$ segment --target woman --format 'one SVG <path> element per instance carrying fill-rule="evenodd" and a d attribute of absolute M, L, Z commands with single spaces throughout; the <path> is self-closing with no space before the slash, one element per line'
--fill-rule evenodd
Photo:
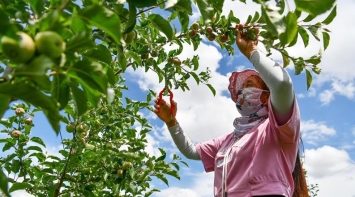
<path fill-rule="evenodd" d="M 236 31 L 237 35 L 236 42 L 240 50 L 251 62 L 256 70 L 249 69 L 239 72 L 233 72 L 230 78 L 229 90 L 238 110 L 241 115 L 234 120 L 235 131 L 219 137 L 196 145 L 183 132 L 175 117 L 176 114 L 170 115 L 170 106 L 163 100 L 160 105 L 155 105 L 157 116 L 165 122 L 178 149 L 189 159 L 201 160 L 207 172 L 214 171 L 214 196 L 225 197 L 249 197 L 253 196 L 296 197 L 308 196 L 307 187 L 298 153 L 298 148 L 300 136 L 300 115 L 291 80 L 287 72 L 279 65 L 258 50 L 257 43 L 241 33 L 242 26 L 237 26 Z M 175 109 L 177 109 L 177 105 L 174 101 Z"/>

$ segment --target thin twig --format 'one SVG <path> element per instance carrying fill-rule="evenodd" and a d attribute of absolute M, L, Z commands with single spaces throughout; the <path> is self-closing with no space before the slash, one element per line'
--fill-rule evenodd
<path fill-rule="evenodd" d="M 146 9 L 144 9 L 138 12 L 136 15 L 137 16 L 143 13 L 144 12 L 151 10 L 158 7 L 163 4 L 167 2 L 168 1 L 164 1 L 154 6 L 150 7 Z"/>
<path fill-rule="evenodd" d="M 62 3 L 62 5 L 61 5 L 59 10 L 62 12 L 69 4 L 70 2 L 70 0 L 63 0 Z"/>
<path fill-rule="evenodd" d="M 71 154 L 69 154 L 69 155 L 66 162 L 61 175 L 56 189 L 55 188 L 54 197 L 58 197 L 60 193 L 60 189 L 62 184 L 63 184 L 66 172 L 69 162 L 70 158 L 71 158 Z M 71 153 L 73 148 L 73 146 L 71 146 L 69 153 Z"/>

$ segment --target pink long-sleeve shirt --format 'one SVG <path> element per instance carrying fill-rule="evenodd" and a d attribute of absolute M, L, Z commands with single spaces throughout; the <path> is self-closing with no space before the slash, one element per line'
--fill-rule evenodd
<path fill-rule="evenodd" d="M 222 168 L 225 156 L 227 156 L 226 160 L 227 164 L 226 191 L 228 197 L 248 197 L 260 195 L 283 195 L 286 197 L 291 197 L 294 189 L 294 185 L 292 175 L 297 155 L 300 131 L 300 117 L 298 105 L 295 98 L 289 119 L 284 125 L 278 125 L 275 119 L 272 107 L 269 107 L 269 118 L 263 121 L 248 132 L 240 139 L 235 142 L 233 132 L 206 142 L 202 143 L 196 145 L 197 151 L 207 173 L 214 170 L 214 196 L 221 197 L 222 175 Z M 233 146 L 227 155 L 224 154 L 231 144 Z M 269 100 L 269 106 L 271 105 Z"/>

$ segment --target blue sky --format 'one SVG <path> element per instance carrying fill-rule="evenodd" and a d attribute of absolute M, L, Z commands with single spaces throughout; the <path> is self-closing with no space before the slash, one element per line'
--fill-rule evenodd
<path fill-rule="evenodd" d="M 314 76 L 314 81 L 311 88 L 307 92 L 305 74 L 294 76 L 292 65 L 287 68 L 293 81 L 295 91 L 301 112 L 301 129 L 305 153 L 305 161 L 304 166 L 308 172 L 308 181 L 313 184 L 319 183 L 319 197 L 332 197 L 336 196 L 349 197 L 355 197 L 355 190 L 353 186 L 355 182 L 355 116 L 353 112 L 355 108 L 355 76 L 353 58 L 355 51 L 355 26 L 350 24 L 347 20 L 355 18 L 355 1 L 338 1 L 338 16 L 328 28 L 331 30 L 331 39 L 329 47 L 324 53 L 321 65 L 323 72 L 318 76 Z M 185 59 L 195 54 L 199 55 L 201 71 L 208 67 L 211 71 L 212 78 L 210 82 L 218 92 L 215 97 L 205 85 L 197 86 L 193 79 L 188 81 L 191 91 L 185 92 L 178 90 L 173 90 L 175 100 L 178 104 L 178 110 L 177 119 L 186 133 L 195 142 L 201 142 L 226 133 L 233 131 L 232 121 L 239 115 L 227 91 L 228 79 L 232 71 L 252 67 L 249 61 L 236 50 L 235 56 L 230 57 L 215 43 L 205 40 L 195 52 L 190 46 L 184 46 L 184 51 L 178 58 Z M 184 168 L 180 171 L 181 181 L 169 177 L 170 187 L 159 181 L 154 181 L 153 185 L 163 192 L 152 195 L 156 197 L 210 197 L 213 193 L 213 173 L 205 173 L 201 162 L 188 160 L 181 155 L 191 168 Z M 163 88 L 163 84 L 159 84 L 155 73 L 129 70 L 125 75 L 129 89 L 125 95 L 138 100 L 144 100 L 148 89 L 152 89 L 158 92 Z M 151 113 L 144 113 L 155 129 L 148 134 L 148 142 L 146 150 L 152 154 L 159 154 L 158 147 L 164 147 L 170 156 L 179 153 L 172 141 L 165 125 Z M 35 119 L 34 135 L 40 135 L 46 143 L 48 151 L 54 154 L 58 154 L 60 138 L 54 134 L 43 115 L 38 114 Z M 243 21 L 259 7 L 250 2 L 246 6 L 237 1 L 225 0 L 224 13 L 228 14 L 230 10 L 234 10 L 235 15 Z M 289 51 L 291 55 L 308 57 L 316 53 L 322 44 L 311 39 L 310 46 L 305 49 L 301 44 L 297 45 Z M 272 57 L 276 61 L 281 62 L 281 56 L 275 52 Z M 190 21 L 198 19 L 200 15 L 196 10 Z M 29 196 L 22 193 L 17 196 Z M 174 47 L 170 45 L 167 49 Z"/>

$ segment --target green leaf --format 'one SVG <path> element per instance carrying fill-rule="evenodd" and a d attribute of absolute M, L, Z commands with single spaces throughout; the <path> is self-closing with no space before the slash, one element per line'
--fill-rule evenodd
<path fill-rule="evenodd" d="M 35 142 L 38 144 L 42 145 L 43 147 L 47 147 L 46 146 L 42 139 L 38 137 L 33 137 L 29 140 Z"/>
<path fill-rule="evenodd" d="M 189 0 L 178 0 L 176 4 L 171 8 L 173 8 L 178 11 L 184 11 L 182 12 L 189 14 L 187 15 L 191 15 L 193 14 L 191 5 L 191 1 Z"/>
<path fill-rule="evenodd" d="M 24 76 L 34 82 L 45 91 L 49 91 L 51 86 L 49 77 L 46 75 L 46 71 L 51 68 L 55 66 L 55 64 L 52 59 L 44 55 L 40 55 L 34 58 L 33 59 L 29 64 L 22 64 L 18 66 L 14 73 L 15 76 Z"/>
<path fill-rule="evenodd" d="M 313 19 L 317 17 L 315 16 L 310 14 L 302 21 L 305 22 L 309 22 L 313 20 Z"/>
<path fill-rule="evenodd" d="M 189 17 L 187 13 L 185 12 L 178 12 L 178 16 L 182 29 L 182 31 L 187 31 L 188 29 L 189 21 Z"/>
<path fill-rule="evenodd" d="M 70 38 L 68 42 L 66 44 L 66 52 L 80 52 L 83 50 L 88 50 L 86 49 L 91 48 L 96 45 L 90 33 L 83 31 L 85 32 L 79 32 Z"/>
<path fill-rule="evenodd" d="M 306 73 L 307 85 L 307 91 L 310 87 L 312 82 L 312 76 L 309 70 L 306 69 Z"/>
<path fill-rule="evenodd" d="M 280 0 L 279 2 L 278 0 L 277 6 L 280 7 L 279 13 L 282 14 L 283 14 L 285 7 L 285 0 Z"/>
<path fill-rule="evenodd" d="M 283 67 L 285 68 L 289 65 L 290 61 L 290 60 L 286 55 L 282 53 L 283 63 Z M 284 51 L 285 53 L 285 50 Z"/>
<path fill-rule="evenodd" d="M 105 63 L 110 64 L 112 60 L 111 52 L 110 51 L 105 45 L 100 44 L 98 45 L 97 45 L 93 48 L 85 51 L 85 52 L 81 54 L 88 59 L 93 60 L 100 61 Z"/>
<path fill-rule="evenodd" d="M 193 77 L 195 80 L 197 84 L 198 85 L 200 81 L 199 77 L 198 76 L 195 72 L 190 72 L 190 73 Z"/>
<path fill-rule="evenodd" d="M 312 71 L 318 75 L 320 74 L 322 69 L 318 66 L 316 64 L 314 67 L 313 65 Z"/>
<path fill-rule="evenodd" d="M 282 33 L 285 32 L 286 28 L 285 25 L 284 20 L 281 14 L 278 11 L 279 9 L 280 8 L 269 5 L 262 4 L 262 17 L 266 23 L 267 24 L 266 29 L 270 32 L 273 37 L 276 37 Z"/>
<path fill-rule="evenodd" d="M 14 144 L 10 142 L 7 142 L 3 147 L 2 152 L 4 152 L 10 149 L 14 146 Z"/>
<path fill-rule="evenodd" d="M 6 95 L 11 97 L 14 98 L 20 99 L 26 102 L 28 102 L 34 105 L 34 106 L 42 108 L 43 111 L 50 123 L 53 129 L 58 133 L 60 129 L 60 124 L 59 126 L 60 118 L 59 111 L 55 100 L 40 91 L 35 87 L 32 86 L 28 84 L 22 83 L 21 84 L 17 83 L 13 84 L 7 83 L 1 83 L 0 86 L 0 95 Z"/>
<path fill-rule="evenodd" d="M 29 188 L 33 187 L 32 186 L 31 184 L 25 182 L 19 183 L 20 182 L 17 182 L 13 183 L 13 184 L 9 190 L 10 193 L 17 190 L 23 190 Z"/>
<path fill-rule="evenodd" d="M 195 72 L 199 67 L 199 63 L 198 56 L 194 56 L 193 59 L 192 58 L 194 68 L 193 69 Z"/>
<path fill-rule="evenodd" d="M 59 110 L 60 110 L 64 109 L 67 105 L 69 101 L 70 97 L 69 87 L 68 84 L 68 80 L 64 75 L 60 74 L 55 74 L 57 75 L 53 75 L 53 79 L 51 85 L 52 83 L 51 92 L 52 98 L 56 99 L 59 104 Z"/>
<path fill-rule="evenodd" d="M 75 33 L 86 32 L 88 31 L 87 27 L 84 21 L 85 20 L 82 20 L 79 16 L 78 18 L 76 11 L 75 13 L 74 11 L 73 16 L 71 19 L 71 28 Z"/>
<path fill-rule="evenodd" d="M 298 32 L 300 35 L 303 41 L 305 47 L 307 47 L 309 43 L 309 35 L 305 29 L 303 27 L 299 26 L 298 28 Z"/>
<path fill-rule="evenodd" d="M 72 91 L 72 93 L 74 100 L 76 108 L 76 112 L 78 113 L 78 116 L 80 116 L 84 114 L 87 110 L 88 108 L 87 104 L 88 100 L 87 99 L 84 91 L 78 87 L 78 85 L 72 82 L 69 84 Z"/>
<path fill-rule="evenodd" d="M 129 16 L 126 26 L 126 28 L 123 33 L 124 34 L 131 32 L 134 28 L 136 24 L 136 19 L 137 21 L 136 17 L 137 11 L 136 7 L 131 4 L 129 4 L 129 13 L 128 18 Z"/>
<path fill-rule="evenodd" d="M 8 107 L 11 100 L 11 97 L 10 97 L 6 95 L 0 95 L 0 118 L 2 118 L 4 114 L 9 107 Z"/>
<path fill-rule="evenodd" d="M 59 153 L 61 153 L 66 159 L 69 155 L 69 154 L 66 150 L 60 150 Z"/>
<path fill-rule="evenodd" d="M 327 17 L 322 23 L 326 25 L 330 24 L 333 20 L 337 14 L 337 6 L 334 6 L 333 10 L 331 12 Z"/>
<path fill-rule="evenodd" d="M 145 1 L 139 0 L 127 0 L 128 3 L 131 4 L 136 7 L 139 8 L 147 7 L 156 5 L 157 4 L 157 0 L 143 0 Z"/>
<path fill-rule="evenodd" d="M 249 24 L 252 19 L 252 17 L 253 16 L 249 15 L 245 23 L 245 24 Z"/>
<path fill-rule="evenodd" d="M 164 160 L 166 157 L 166 153 L 162 148 L 158 148 L 161 154 L 161 156 L 160 156 L 155 160 L 157 161 Z"/>
<path fill-rule="evenodd" d="M 16 159 L 13 159 L 11 163 L 11 169 L 13 173 L 18 173 L 20 169 L 20 160 Z"/>
<path fill-rule="evenodd" d="M 33 153 L 28 156 L 29 157 L 33 157 L 33 156 L 37 158 L 40 162 L 43 162 L 46 158 L 44 154 L 42 153 Z"/>
<path fill-rule="evenodd" d="M 212 3 L 213 8 L 219 12 L 221 13 L 223 10 L 222 10 L 224 2 L 224 0 L 211 0 L 208 2 Z"/>
<path fill-rule="evenodd" d="M 83 60 L 78 62 L 68 71 L 68 75 L 73 78 L 77 79 L 82 86 L 89 89 L 100 91 L 101 93 L 106 94 L 107 90 L 107 85 L 108 81 L 107 78 L 106 73 L 102 66 L 99 62 L 95 62 L 85 59 Z"/>
<path fill-rule="evenodd" d="M 132 57 L 130 58 L 134 58 L 133 59 L 138 65 L 142 65 L 142 61 L 141 58 L 137 55 L 138 54 L 132 51 L 128 51 L 126 54 L 127 59 L 128 58 Z"/>
<path fill-rule="evenodd" d="M 296 9 L 304 11 L 309 13 L 309 14 L 317 16 L 323 13 L 324 13 L 332 8 L 334 3 L 335 3 L 335 0 L 295 0 L 296 8 Z"/>
<path fill-rule="evenodd" d="M 326 50 L 329 45 L 330 39 L 330 35 L 326 32 L 322 32 L 323 38 L 323 42 L 324 50 Z"/>
<path fill-rule="evenodd" d="M 148 18 L 152 23 L 155 27 L 165 34 L 169 40 L 171 40 L 173 36 L 173 31 L 171 27 L 169 22 L 164 19 L 161 15 L 155 14 L 150 14 Z"/>
<path fill-rule="evenodd" d="M 316 40 L 320 41 L 320 29 L 318 27 L 312 26 L 308 28 L 308 29 L 314 37 Z"/>
<path fill-rule="evenodd" d="M 37 16 L 41 16 L 44 10 L 45 3 L 44 0 L 26 0 L 26 2 L 30 3 L 30 5 L 32 9 L 36 14 Z"/>
<path fill-rule="evenodd" d="M 215 96 L 216 95 L 216 91 L 212 86 L 211 84 L 206 84 L 213 94 Z"/>
<path fill-rule="evenodd" d="M 8 191 L 8 183 L 7 178 L 3 171 L 2 170 L 1 168 L 0 170 L 0 192 L 6 196 L 4 197 L 10 197 L 10 195 Z"/>
<path fill-rule="evenodd" d="M 103 6 L 96 4 L 92 4 L 94 5 L 87 6 L 79 12 L 79 16 L 86 20 L 93 26 L 95 26 L 102 30 L 113 38 L 113 39 L 117 44 L 121 44 L 121 23 L 119 17 L 112 11 L 108 9 Z"/>
<path fill-rule="evenodd" d="M 280 35 L 280 41 L 282 46 L 284 46 L 288 44 L 289 43 L 294 40 L 295 36 L 297 36 L 297 28 L 298 26 L 297 21 L 297 17 L 293 12 L 289 12 L 285 19 L 286 27 L 286 31 Z"/>
<path fill-rule="evenodd" d="M 44 152 L 41 150 L 43 149 L 37 146 L 30 146 L 26 149 L 29 150 L 33 150 L 41 152 Z"/>
<path fill-rule="evenodd" d="M 195 1 L 202 16 L 202 17 L 204 24 L 206 24 L 210 23 L 212 19 L 214 14 L 214 10 L 213 7 L 212 7 L 208 4 L 207 0 L 195 0 Z"/>
<path fill-rule="evenodd" d="M 303 58 L 296 58 L 298 59 L 293 59 L 294 66 L 295 68 L 294 73 L 295 75 L 299 75 L 304 69 L 304 62 Z"/>
<path fill-rule="evenodd" d="M 259 12 L 256 11 L 253 17 L 250 22 L 251 23 L 253 23 L 259 20 L 260 16 Z"/>
<path fill-rule="evenodd" d="M 292 47 L 293 46 L 297 43 L 298 39 L 298 35 L 297 33 L 293 40 L 289 43 L 288 47 Z M 298 33 L 298 29 L 297 27 L 297 31 Z"/>
<path fill-rule="evenodd" d="M 161 174 L 156 174 L 156 177 L 161 180 L 168 186 L 169 186 L 167 178 L 163 175 Z"/>

